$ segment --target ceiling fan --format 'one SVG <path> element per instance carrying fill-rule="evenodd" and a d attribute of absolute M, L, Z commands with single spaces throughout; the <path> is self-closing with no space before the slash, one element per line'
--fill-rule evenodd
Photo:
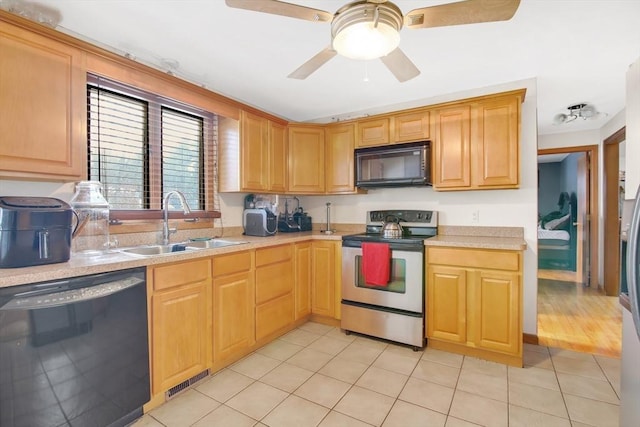
<path fill-rule="evenodd" d="M 398 46 L 400 41 L 399 32 L 403 26 L 412 29 L 428 28 L 508 20 L 512 18 L 518 7 L 521 0 L 468 0 L 415 9 L 403 16 L 401 10 L 389 0 L 361 0 L 348 3 L 334 13 L 276 0 L 226 0 L 226 4 L 230 7 L 284 16 L 316 22 L 331 22 L 331 45 L 321 51 L 290 74 L 288 78 L 305 79 L 337 54 L 356 59 L 370 59 L 379 58 L 401 83 L 420 75 L 419 70 Z"/>

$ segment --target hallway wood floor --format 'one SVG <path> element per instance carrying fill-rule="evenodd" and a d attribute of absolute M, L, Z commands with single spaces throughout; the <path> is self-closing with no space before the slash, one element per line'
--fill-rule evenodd
<path fill-rule="evenodd" d="M 571 273 L 546 270 L 539 270 L 538 279 L 538 337 L 540 345 L 555 347 L 619 358 L 621 349 L 621 338 L 622 310 L 617 297 L 606 297 L 604 292 L 593 288 L 585 288 L 580 284 L 566 280 L 571 280 Z"/>

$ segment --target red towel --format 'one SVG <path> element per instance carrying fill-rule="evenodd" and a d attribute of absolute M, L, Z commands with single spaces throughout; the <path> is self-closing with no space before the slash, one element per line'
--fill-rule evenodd
<path fill-rule="evenodd" d="M 362 270 L 366 284 L 381 286 L 385 286 L 388 284 L 390 277 L 390 266 L 391 252 L 389 244 L 383 243 L 367 243 L 363 242 L 362 245 L 363 258 L 362 265 Z"/>

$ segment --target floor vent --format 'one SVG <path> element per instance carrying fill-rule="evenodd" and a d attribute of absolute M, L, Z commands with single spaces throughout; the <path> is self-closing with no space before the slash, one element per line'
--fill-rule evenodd
<path fill-rule="evenodd" d="M 165 393 L 165 398 L 167 401 L 171 399 L 180 393 L 188 389 L 201 380 L 209 376 L 209 371 L 208 369 L 194 376 L 171 388 Z"/>

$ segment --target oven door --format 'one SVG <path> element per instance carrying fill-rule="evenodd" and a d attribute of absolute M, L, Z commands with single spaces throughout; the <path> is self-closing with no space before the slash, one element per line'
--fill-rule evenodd
<path fill-rule="evenodd" d="M 362 249 L 358 247 L 342 247 L 342 300 L 417 313 L 423 313 L 424 297 L 423 251 L 396 250 L 392 246 L 391 274 L 391 280 L 387 286 L 366 285 L 362 271 Z"/>

